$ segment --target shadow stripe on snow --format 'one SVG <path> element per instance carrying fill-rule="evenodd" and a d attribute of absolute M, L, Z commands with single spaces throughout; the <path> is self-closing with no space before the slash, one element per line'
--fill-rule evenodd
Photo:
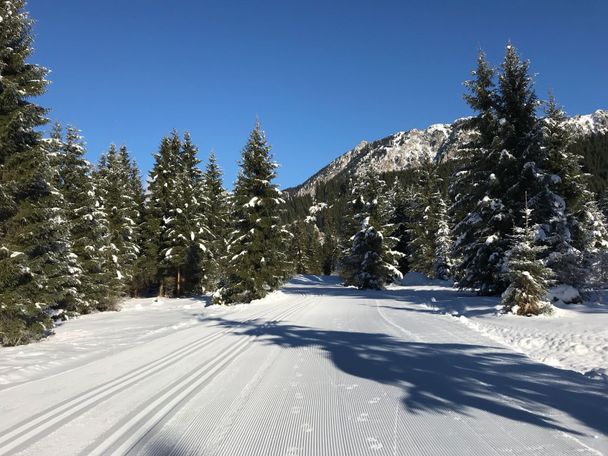
<path fill-rule="evenodd" d="M 211 343 L 236 330 L 239 326 L 260 318 L 264 318 L 276 312 L 276 308 L 268 310 L 266 309 L 242 321 L 234 328 L 229 328 L 210 335 L 205 336 L 194 342 L 181 347 L 160 358 L 92 388 L 72 398 L 63 401 L 23 421 L 12 426 L 0 434 L 0 455 L 12 454 L 17 450 L 31 445 L 42 435 L 47 435 L 83 413 L 90 408 L 108 399 L 113 395 L 137 383 L 150 375 L 155 374 L 173 365 Z M 270 318 L 276 318 L 284 313 L 286 309 L 279 309 L 278 315 Z"/>
<path fill-rule="evenodd" d="M 105 433 L 106 437 L 99 443 L 95 443 L 84 450 L 82 453 L 90 456 L 112 454 L 126 454 L 169 416 L 171 412 L 187 401 L 220 372 L 227 365 L 250 347 L 258 335 L 250 335 L 202 365 L 189 372 L 167 387 L 150 403 L 135 410 Z M 266 326 L 288 317 L 305 307 L 307 299 L 303 302 L 284 311 L 261 326 Z"/>

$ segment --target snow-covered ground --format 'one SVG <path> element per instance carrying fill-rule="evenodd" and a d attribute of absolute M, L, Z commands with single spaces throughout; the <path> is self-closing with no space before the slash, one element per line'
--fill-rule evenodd
<path fill-rule="evenodd" d="M 404 285 L 379 292 L 342 288 L 334 278 L 296 277 L 282 291 L 252 305 L 230 308 L 204 307 L 204 300 L 130 300 L 121 312 L 87 316 L 64 324 L 52 338 L 30 346 L 0 349 L 0 455 L 140 454 L 145 455 L 425 455 L 445 454 L 574 455 L 608 454 L 608 382 L 577 373 L 606 368 L 606 313 L 603 304 L 563 309 L 554 317 L 528 318 L 495 315 L 496 300 L 480 298 L 410 276 Z M 561 370 L 535 360 L 560 362 Z"/>
<path fill-rule="evenodd" d="M 407 274 L 402 290 L 420 294 L 423 298 L 418 300 L 420 306 L 448 317 L 455 318 L 466 326 L 516 350 L 535 360 L 555 367 L 574 370 L 588 376 L 608 379 L 608 294 L 600 293 L 591 296 L 582 304 L 555 304 L 551 315 L 530 318 L 500 314 L 500 299 L 489 297 L 474 297 L 467 293 L 460 293 L 452 289 L 449 283 L 429 280 L 418 274 Z"/>

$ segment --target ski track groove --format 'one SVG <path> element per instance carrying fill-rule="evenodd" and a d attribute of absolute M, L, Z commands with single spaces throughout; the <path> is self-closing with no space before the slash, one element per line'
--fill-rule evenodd
<path fill-rule="evenodd" d="M 201 387 L 215 376 L 221 369 L 246 350 L 258 336 L 250 335 L 224 351 L 219 353 L 210 360 L 192 370 L 168 386 L 150 403 L 144 405 L 135 410 L 105 433 L 106 437 L 95 443 L 83 451 L 83 454 L 90 456 L 110 454 L 126 454 L 164 421 L 168 418 L 170 413 L 180 405 L 188 401 Z M 284 309 L 270 321 L 266 322 L 263 326 L 287 317 L 306 306 L 306 298 L 288 309 Z"/>
<path fill-rule="evenodd" d="M 96 386 L 72 398 L 65 400 L 54 406 L 42 411 L 26 420 L 15 424 L 0 434 L 0 455 L 10 455 L 29 446 L 34 443 L 37 437 L 51 433 L 77 417 L 92 407 L 112 397 L 112 395 L 132 386 L 154 374 L 161 372 L 213 342 L 235 331 L 235 328 L 227 328 L 202 337 L 175 350 L 160 358 L 131 370 L 120 376 Z M 237 323 L 237 328 L 251 321 L 271 315 L 278 308 L 274 307 L 270 309 L 265 309 Z"/>

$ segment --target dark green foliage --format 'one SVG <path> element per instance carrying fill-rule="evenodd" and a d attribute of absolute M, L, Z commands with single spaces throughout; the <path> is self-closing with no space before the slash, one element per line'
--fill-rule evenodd
<path fill-rule="evenodd" d="M 503 311 L 525 316 L 538 315 L 547 311 L 549 305 L 545 302 L 547 291 L 551 283 L 552 271 L 540 260 L 543 248 L 535 244 L 535 234 L 533 229 L 527 225 L 530 212 L 526 207 L 525 212 L 525 222 L 524 227 L 517 227 L 512 237 L 513 247 L 508 254 L 507 265 L 507 274 L 510 284 L 502 296 Z"/>
<path fill-rule="evenodd" d="M 387 284 L 402 276 L 396 266 L 400 254 L 392 249 L 397 241 L 384 233 L 390 233 L 393 226 L 389 225 L 390 209 L 382 196 L 385 191 L 386 183 L 370 173 L 361 176 L 354 184 L 351 199 L 354 235 L 350 238 L 352 244 L 344 249 L 342 258 L 340 262 L 340 273 L 346 285 L 353 285 L 360 289 L 381 289 Z"/>
<path fill-rule="evenodd" d="M 263 297 L 270 291 L 279 287 L 288 275 L 291 267 L 285 254 L 287 245 L 286 237 L 288 233 L 280 223 L 282 209 L 284 201 L 279 190 L 272 182 L 276 176 L 275 170 L 277 165 L 273 162 L 265 136 L 258 123 L 252 132 L 242 153 L 241 168 L 234 191 L 231 219 L 233 224 L 229 242 L 226 277 L 222 287 L 215 295 L 216 301 L 225 303 L 246 302 Z"/>
<path fill-rule="evenodd" d="M 133 288 L 137 258 L 140 252 L 138 228 L 141 212 L 140 206 L 142 189 L 137 168 L 130 158 L 125 145 L 118 150 L 112 144 L 109 151 L 100 157 L 99 165 L 93 175 L 95 188 L 103 204 L 103 209 L 108 219 L 109 245 L 105 252 L 106 270 L 114 282 L 110 285 L 120 293 L 134 294 Z"/>
<path fill-rule="evenodd" d="M 63 271 L 51 271 L 53 265 L 69 253 L 65 231 L 54 212 L 57 203 L 51 182 L 53 170 L 48 153 L 41 143 L 39 133 L 34 129 L 46 122 L 44 109 L 29 100 L 44 93 L 47 83 L 45 79 L 46 69 L 27 62 L 32 52 L 31 20 L 23 10 L 24 0 L 0 2 L 0 15 L 3 19 L 0 29 L 0 137 L 0 343 L 7 345 L 19 344 L 42 336 L 51 326 L 50 312 L 58 306 L 66 304 L 64 297 L 50 296 L 52 289 L 62 284 L 71 287 L 72 277 L 63 275 Z M 46 239 L 37 239 L 37 236 L 51 236 Z M 44 276 L 45 272 L 51 272 L 51 277 Z"/>
<path fill-rule="evenodd" d="M 203 285 L 205 289 L 215 291 L 220 287 L 221 280 L 226 268 L 227 240 L 229 233 L 229 218 L 230 214 L 229 195 L 223 186 L 221 169 L 219 168 L 214 152 L 209 157 L 203 177 L 203 200 L 206 225 L 204 238 L 206 247 L 204 263 L 204 272 Z"/>
<path fill-rule="evenodd" d="M 83 314 L 94 310 L 114 310 L 120 290 L 106 263 L 111 260 L 105 253 L 110 247 L 109 231 L 107 218 L 93 184 L 90 164 L 84 159 L 85 151 L 82 139 L 75 128 L 69 126 L 66 131 L 65 140 L 61 142 L 61 150 L 57 153 L 58 173 L 58 181 L 57 186 L 64 199 L 65 213 L 70 231 L 73 252 L 82 271 L 78 291 L 83 295 L 84 305 L 77 310 Z M 54 140 L 60 142 L 60 137 L 56 134 Z"/>
<path fill-rule="evenodd" d="M 450 263 L 449 256 L 450 242 L 446 203 L 440 189 L 442 181 L 438 174 L 436 165 L 429 160 L 425 160 L 415 171 L 415 184 L 406 190 L 404 196 L 406 203 L 408 218 L 406 225 L 409 242 L 407 249 L 409 260 L 409 267 L 413 270 L 424 274 L 431 278 L 448 279 Z"/>
<path fill-rule="evenodd" d="M 293 262 L 293 266 L 295 274 L 310 274 L 319 275 L 323 273 L 323 255 L 322 244 L 320 238 L 320 233 L 314 222 L 309 219 L 309 221 L 296 221 L 288 228 L 293 237 L 290 246 L 290 257 Z"/>
<path fill-rule="evenodd" d="M 493 294 L 502 292 L 509 282 L 504 273 L 506 255 L 512 245 L 511 233 L 518 222 L 514 218 L 515 214 L 521 213 L 524 195 L 536 183 L 534 176 L 540 146 L 535 112 L 537 101 L 528 72 L 528 62 L 521 61 L 513 47 L 508 44 L 498 79 L 498 89 L 494 84 L 495 71 L 489 66 L 484 55 L 480 54 L 474 80 L 467 83 L 470 93 L 465 97 L 471 107 L 479 113 L 472 125 L 478 130 L 470 144 L 460 151 L 459 161 L 462 167 L 457 170 L 450 191 L 455 201 L 452 210 L 456 223 L 454 231 L 455 243 L 455 257 L 459 260 L 455 270 L 460 288 L 475 288 L 482 294 Z"/>

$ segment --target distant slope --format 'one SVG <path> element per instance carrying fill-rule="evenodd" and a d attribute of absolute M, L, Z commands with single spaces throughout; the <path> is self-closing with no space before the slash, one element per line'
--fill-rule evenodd
<path fill-rule="evenodd" d="M 357 175 L 368 170 L 380 173 L 404 170 L 417 165 L 423 157 L 439 162 L 451 158 L 459 145 L 466 141 L 471 134 L 469 118 L 461 118 L 450 124 L 434 124 L 423 130 L 414 129 L 393 134 L 382 139 L 371 142 L 362 141 L 354 148 L 345 153 L 323 168 L 300 185 L 286 190 L 289 195 L 294 196 L 312 195 L 319 184 L 325 183 L 339 176 L 348 175 Z M 604 135 L 608 134 L 608 110 L 599 110 L 591 114 L 575 116 L 569 119 L 567 123 L 573 130 L 576 137 L 580 139 L 599 134 Z"/>

